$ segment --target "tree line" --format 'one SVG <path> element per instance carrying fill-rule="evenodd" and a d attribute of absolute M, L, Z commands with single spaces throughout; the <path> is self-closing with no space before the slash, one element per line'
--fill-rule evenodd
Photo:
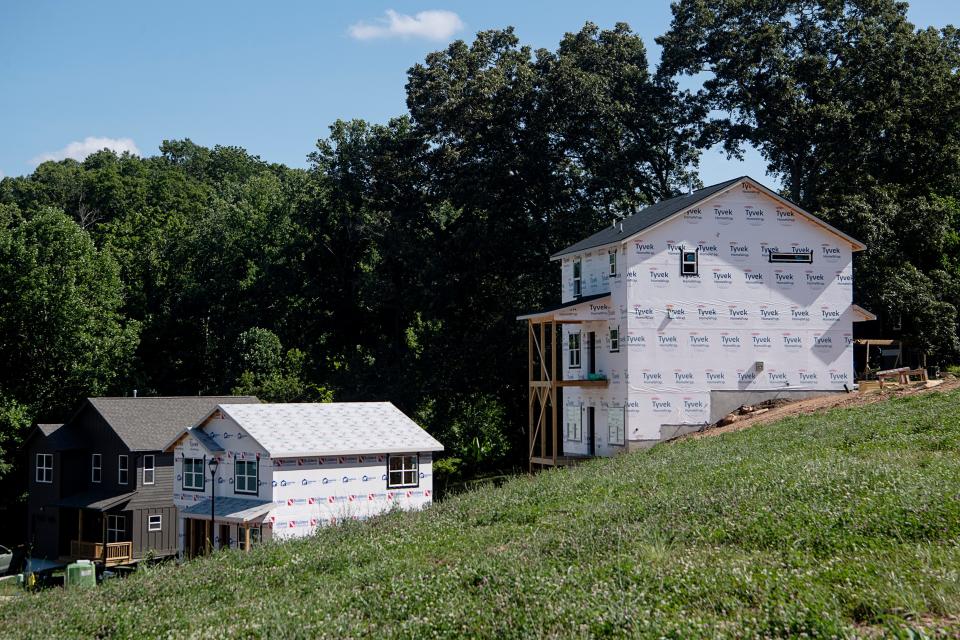
<path fill-rule="evenodd" d="M 906 4 L 889 0 L 679 0 L 657 64 L 650 65 L 645 44 L 625 23 L 606 30 L 589 23 L 562 38 L 555 50 L 525 47 L 510 28 L 480 32 L 472 42 L 456 41 L 408 70 L 407 112 L 386 123 L 336 121 L 310 155 L 306 170 L 266 162 L 240 148 L 167 140 L 151 158 L 98 152 L 81 161 L 43 162 L 31 175 L 0 180 L 0 466 L 16 465 L 16 447 L 34 422 L 63 420 L 80 399 L 89 395 L 251 393 L 271 401 L 391 400 L 447 445 L 449 472 L 472 473 L 524 460 L 526 338 L 516 315 L 557 301 L 557 274 L 550 254 L 645 205 L 700 185 L 697 170 L 701 152 L 719 145 L 736 158 L 748 144 L 757 148 L 789 198 L 870 246 L 856 261 L 856 298 L 934 358 L 946 363 L 957 355 L 960 296 L 960 40 L 955 29 L 917 29 L 906 19 Z"/>

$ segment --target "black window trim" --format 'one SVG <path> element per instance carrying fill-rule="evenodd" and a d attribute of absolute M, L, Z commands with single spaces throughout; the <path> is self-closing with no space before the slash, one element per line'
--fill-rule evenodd
<path fill-rule="evenodd" d="M 680 248 L 680 273 L 681 277 L 695 277 L 699 275 L 699 246 L 691 250 L 687 250 L 682 245 Z M 685 259 L 685 253 L 694 253 L 694 259 L 692 263 L 694 267 L 694 271 L 691 273 L 684 273 L 684 265 L 689 264 Z"/>
<path fill-rule="evenodd" d="M 813 264 L 813 250 L 807 252 L 777 252 L 771 251 L 767 253 L 769 263 L 788 264 Z"/>

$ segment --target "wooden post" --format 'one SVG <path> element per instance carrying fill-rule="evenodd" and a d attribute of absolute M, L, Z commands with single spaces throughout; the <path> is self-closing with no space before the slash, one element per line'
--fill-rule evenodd
<path fill-rule="evenodd" d="M 557 329 L 558 325 L 554 318 L 551 321 L 551 371 L 550 376 L 551 384 L 549 389 L 551 408 L 551 419 L 553 440 L 552 443 L 552 453 L 553 465 L 557 466 L 558 446 L 558 437 L 559 433 L 557 421 L 558 417 L 557 406 L 557 394 L 556 373 L 558 346 L 560 343 L 557 333 Z"/>
<path fill-rule="evenodd" d="M 532 452 L 534 444 L 534 411 L 533 402 L 535 390 L 532 384 L 533 380 L 533 364 L 534 342 L 533 322 L 531 318 L 528 322 L 528 452 Z M 533 470 L 532 462 L 528 462 L 528 470 L 531 474 Z"/>
<path fill-rule="evenodd" d="M 540 341 L 539 341 L 541 357 L 541 370 L 546 374 L 546 362 L 543 361 L 547 357 L 545 347 L 546 347 L 545 336 L 545 322 L 541 320 L 540 325 Z M 546 430 L 541 422 L 540 435 L 540 457 L 546 457 L 547 450 L 546 443 Z M 541 411 L 541 415 L 546 418 L 545 411 Z"/>
<path fill-rule="evenodd" d="M 244 527 L 245 533 L 244 532 L 245 540 L 245 552 L 250 552 L 250 543 L 251 545 L 249 525 L 246 523 L 244 523 Z"/>
<path fill-rule="evenodd" d="M 213 544 L 212 539 L 212 528 L 213 524 L 212 520 L 205 524 L 206 541 L 207 551 L 208 554 L 212 552 L 212 548 Z"/>

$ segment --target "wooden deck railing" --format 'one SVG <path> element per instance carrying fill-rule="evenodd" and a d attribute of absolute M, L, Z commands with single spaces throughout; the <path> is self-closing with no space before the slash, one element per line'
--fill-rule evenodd
<path fill-rule="evenodd" d="M 105 543 L 71 540 L 71 556 L 75 559 L 85 559 L 103 562 L 105 566 L 110 567 L 129 563 L 132 559 L 132 542 L 123 542 Z"/>

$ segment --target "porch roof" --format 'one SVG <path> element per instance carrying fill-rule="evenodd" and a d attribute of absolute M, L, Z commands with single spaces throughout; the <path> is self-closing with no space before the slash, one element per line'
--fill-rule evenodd
<path fill-rule="evenodd" d="M 215 519 L 233 522 L 245 523 L 256 519 L 268 513 L 273 507 L 273 503 L 269 501 L 230 497 L 217 497 L 215 501 Z M 196 519 L 209 520 L 211 509 L 210 499 L 206 498 L 189 507 L 180 510 L 181 515 Z"/>
<path fill-rule="evenodd" d="M 75 508 L 81 508 L 102 511 L 106 511 L 127 502 L 135 496 L 136 492 L 130 492 L 122 494 L 109 494 L 102 491 L 91 491 L 66 497 L 57 502 L 56 506 L 60 507 Z"/>
<path fill-rule="evenodd" d="M 606 292 L 577 298 L 571 301 L 557 305 L 541 310 L 517 316 L 517 320 L 525 320 L 542 319 L 547 320 L 555 317 L 558 313 L 566 311 L 573 311 L 575 307 L 599 300 L 611 298 L 611 292 Z"/>

